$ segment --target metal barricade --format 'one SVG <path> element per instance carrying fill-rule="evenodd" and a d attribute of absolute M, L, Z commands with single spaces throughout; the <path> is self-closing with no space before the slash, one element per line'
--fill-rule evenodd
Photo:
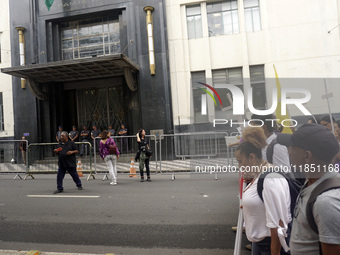
<path fill-rule="evenodd" d="M 16 174 L 14 178 L 14 179 L 18 178 L 22 179 L 23 178 L 19 175 L 27 173 L 27 169 L 28 155 L 26 152 L 22 152 L 20 149 L 20 142 L 25 143 L 26 147 L 26 151 L 28 147 L 28 141 L 26 140 L 0 140 L 0 173 L 3 174 Z"/>
<path fill-rule="evenodd" d="M 196 170 L 202 166 L 209 164 L 212 165 L 227 165 L 227 160 L 228 152 L 225 139 L 228 135 L 226 132 L 196 132 L 194 133 L 180 133 L 168 135 L 169 134 L 160 135 L 159 141 L 160 147 L 160 172 L 163 174 L 171 174 L 174 181 L 175 177 L 175 173 L 204 173 L 207 171 L 201 171 L 197 172 Z M 215 174 L 215 179 L 217 179 L 217 171 Z"/>
<path fill-rule="evenodd" d="M 33 174 L 46 173 L 57 173 L 58 169 L 58 156 L 54 153 L 54 149 L 58 147 L 58 143 L 33 143 L 28 145 L 28 168 L 27 173 L 25 179 L 29 176 L 33 178 Z M 86 142 L 76 142 L 76 146 L 81 146 L 85 145 L 85 155 L 81 157 L 77 156 L 77 160 L 78 164 L 81 163 L 82 167 L 82 173 L 88 173 L 87 181 L 90 177 L 95 178 L 93 173 L 92 166 L 92 147 L 90 143 Z"/>
<path fill-rule="evenodd" d="M 136 140 L 136 136 L 111 136 L 114 140 L 120 153 L 119 158 L 116 165 L 117 169 L 117 173 L 124 174 L 130 174 L 132 160 L 135 164 L 135 158 L 138 151 L 138 144 Z M 95 173 L 100 173 L 104 174 L 103 180 L 108 179 L 108 170 L 106 164 L 100 156 L 99 151 L 99 147 L 100 137 L 96 137 L 93 147 L 94 149 L 94 165 Z M 150 174 L 157 174 L 159 162 L 158 161 L 158 141 L 155 135 L 145 135 L 149 140 L 149 145 L 153 153 L 153 154 L 150 160 Z M 138 173 L 139 165 L 135 165 L 136 172 Z"/>

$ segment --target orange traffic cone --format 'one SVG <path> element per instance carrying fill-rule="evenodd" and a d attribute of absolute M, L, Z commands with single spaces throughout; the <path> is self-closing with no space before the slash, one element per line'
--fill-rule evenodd
<path fill-rule="evenodd" d="M 134 163 L 134 161 L 132 157 L 130 169 L 130 173 L 129 177 L 137 177 L 135 168 Z"/>
<path fill-rule="evenodd" d="M 80 159 L 77 164 L 77 172 L 79 177 L 83 177 L 82 168 L 82 164 Z"/>

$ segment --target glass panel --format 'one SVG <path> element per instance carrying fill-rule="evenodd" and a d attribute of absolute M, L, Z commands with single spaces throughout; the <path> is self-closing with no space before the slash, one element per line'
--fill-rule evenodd
<path fill-rule="evenodd" d="M 232 11 L 233 29 L 233 33 L 239 33 L 239 26 L 238 15 L 238 11 L 236 10 L 237 11 Z"/>
<path fill-rule="evenodd" d="M 201 87 L 203 87 L 196 82 L 206 82 L 205 76 L 205 72 L 204 71 L 202 72 L 195 72 L 191 73 L 192 88 L 193 98 L 193 103 L 192 105 L 194 109 L 193 108 L 194 119 L 195 123 L 204 123 L 208 122 L 208 115 L 201 115 L 201 95 L 206 93 L 205 92 L 197 88 Z"/>
<path fill-rule="evenodd" d="M 74 54 L 74 58 L 79 58 L 79 54 L 78 49 L 75 49 Z"/>
<path fill-rule="evenodd" d="M 97 25 L 89 27 L 89 31 L 91 35 L 103 34 L 103 26 L 104 25 L 101 24 Z"/>
<path fill-rule="evenodd" d="M 196 38 L 201 38 L 202 36 L 202 29 L 201 16 L 197 16 L 195 17 L 196 33 Z"/>
<path fill-rule="evenodd" d="M 261 25 L 260 14 L 260 10 L 257 6 L 257 8 L 253 8 L 252 10 L 253 18 L 253 23 L 254 31 L 258 31 L 261 30 Z"/>
<path fill-rule="evenodd" d="M 109 25 L 107 24 L 105 24 L 104 23 L 103 28 L 104 33 L 107 33 L 109 30 Z"/>
<path fill-rule="evenodd" d="M 77 39 L 76 38 L 73 42 L 73 44 L 75 48 L 79 47 L 79 44 Z"/>
<path fill-rule="evenodd" d="M 119 22 L 113 22 L 115 23 L 110 23 L 109 25 L 109 29 L 110 33 L 118 33 L 118 35 L 120 31 Z"/>
<path fill-rule="evenodd" d="M 252 94 L 253 100 L 253 104 L 256 109 L 265 109 L 266 103 L 266 97 L 265 84 L 263 83 L 259 84 L 253 84 L 251 85 L 253 89 L 253 96 Z"/>
<path fill-rule="evenodd" d="M 224 31 L 224 34 L 232 34 L 233 32 L 233 28 L 231 12 L 230 11 L 228 12 L 223 12 Z"/>
<path fill-rule="evenodd" d="M 209 14 L 207 15 L 208 21 L 208 28 L 209 36 L 215 36 L 215 30 L 214 25 L 213 14 Z"/>
<path fill-rule="evenodd" d="M 230 1 L 225 1 L 223 2 L 222 3 L 222 11 L 229 11 L 231 9 L 231 5 Z"/>
<path fill-rule="evenodd" d="M 230 68 L 232 69 L 228 69 L 229 83 L 232 84 L 236 85 L 237 84 L 243 84 L 242 72 L 242 68 Z"/>
<path fill-rule="evenodd" d="M 237 10 L 238 8 L 237 1 L 235 0 L 236 1 L 231 1 L 231 7 L 233 10 Z"/>
<path fill-rule="evenodd" d="M 207 13 L 212 13 L 213 11 L 213 4 L 212 3 L 208 4 L 210 3 L 207 3 Z"/>
<path fill-rule="evenodd" d="M 189 39 L 194 38 L 196 38 L 197 37 L 196 32 L 196 20 L 194 16 L 192 17 L 188 17 L 187 19 L 188 33 L 188 37 Z"/>
<path fill-rule="evenodd" d="M 62 38 L 63 39 L 72 38 L 72 29 L 64 29 L 66 30 L 62 30 L 62 36 L 61 34 Z"/>
<path fill-rule="evenodd" d="M 223 25 L 222 14 L 220 13 L 215 13 L 213 14 L 214 20 L 214 24 L 215 34 L 218 35 L 223 34 L 223 27 L 222 23 Z"/>
<path fill-rule="evenodd" d="M 63 60 L 72 59 L 73 59 L 73 50 L 64 50 L 63 53 Z"/>
<path fill-rule="evenodd" d="M 115 44 L 110 44 L 110 54 L 112 54 L 119 53 L 120 51 L 120 43 L 113 43 Z"/>
<path fill-rule="evenodd" d="M 104 55 L 103 46 L 98 46 L 96 47 L 91 47 L 81 48 L 79 49 L 80 57 L 81 58 L 86 57 L 90 57 L 95 56 Z"/>
<path fill-rule="evenodd" d="M 250 79 L 251 83 L 258 82 L 264 82 L 265 78 L 264 71 L 264 66 L 262 65 L 259 65 L 255 66 L 250 66 Z"/>
<path fill-rule="evenodd" d="M 93 36 L 95 37 L 83 38 L 79 39 L 79 47 L 83 47 L 95 45 L 101 44 L 102 46 L 103 42 L 103 37 L 101 36 Z"/>
<path fill-rule="evenodd" d="M 80 38 L 81 36 L 85 36 L 90 34 L 90 27 L 80 27 L 78 31 L 79 33 Z"/>
<path fill-rule="evenodd" d="M 222 10 L 222 3 L 214 3 L 213 6 L 213 12 L 221 12 Z"/>
<path fill-rule="evenodd" d="M 195 5 L 197 6 L 187 6 L 186 10 L 187 14 L 187 16 L 198 15 L 202 14 L 201 13 L 201 9 L 200 5 Z"/>
<path fill-rule="evenodd" d="M 245 8 L 254 7 L 258 7 L 259 5 L 259 4 L 258 0 L 244 0 L 244 6 Z"/>
<path fill-rule="evenodd" d="M 118 32 L 118 34 L 116 33 L 112 34 L 110 34 L 110 41 L 111 43 L 115 42 L 119 42 L 120 40 L 120 36 Z"/>
<path fill-rule="evenodd" d="M 245 14 L 246 30 L 248 32 L 252 32 L 253 30 L 252 13 L 251 9 L 245 9 Z"/>
<path fill-rule="evenodd" d="M 63 40 L 62 43 L 62 49 L 72 49 L 73 48 L 72 43 L 73 45 L 72 39 L 70 40 Z"/>

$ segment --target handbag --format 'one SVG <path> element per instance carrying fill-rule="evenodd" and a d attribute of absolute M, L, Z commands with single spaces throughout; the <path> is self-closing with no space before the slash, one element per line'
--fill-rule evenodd
<path fill-rule="evenodd" d="M 117 146 L 115 145 L 110 144 L 108 148 L 109 150 L 108 149 L 109 153 L 110 154 L 117 155 Z"/>
<path fill-rule="evenodd" d="M 146 151 L 146 155 L 147 157 L 151 157 L 153 154 L 152 150 L 148 147 L 147 147 Z"/>

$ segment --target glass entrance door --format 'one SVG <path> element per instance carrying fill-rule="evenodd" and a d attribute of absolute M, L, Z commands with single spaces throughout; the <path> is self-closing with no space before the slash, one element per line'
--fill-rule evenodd
<path fill-rule="evenodd" d="M 77 100 L 78 118 L 78 122 L 80 126 L 85 125 L 92 129 L 92 125 L 96 125 L 102 130 L 107 129 L 109 125 L 112 125 L 114 130 L 119 130 L 121 123 L 125 123 L 127 119 L 123 98 L 123 88 L 120 86 L 116 87 L 111 87 L 91 89 L 81 90 L 77 90 Z"/>

